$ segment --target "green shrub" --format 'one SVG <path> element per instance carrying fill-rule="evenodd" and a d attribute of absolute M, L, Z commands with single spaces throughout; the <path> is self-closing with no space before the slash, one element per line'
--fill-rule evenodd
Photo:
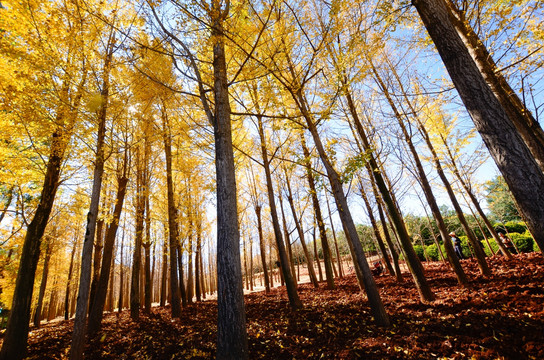
<path fill-rule="evenodd" d="M 418 257 L 421 261 L 425 261 L 425 258 L 422 246 L 420 245 L 413 245 L 414 249 Z"/>
<path fill-rule="evenodd" d="M 439 254 L 438 248 L 437 248 L 436 244 L 432 244 L 428 246 L 427 245 L 426 250 L 427 254 L 431 260 L 436 261 L 437 261 L 440 259 Z"/>
<path fill-rule="evenodd" d="M 497 243 L 494 238 L 490 238 L 488 239 L 492 249 L 493 249 L 493 253 L 497 253 L 499 250 L 500 252 L 499 247 Z M 492 252 L 490 251 L 488 246 L 486 242 L 484 241 L 486 255 L 491 256 L 492 254 Z"/>
<path fill-rule="evenodd" d="M 504 232 L 513 233 L 519 233 L 521 234 L 527 231 L 527 228 L 524 222 L 520 221 L 509 221 L 505 223 L 496 223 L 495 222 L 494 227 L 498 232 L 501 232 L 506 233 Z"/>
<path fill-rule="evenodd" d="M 510 233 L 510 239 L 514 242 L 516 246 L 519 251 L 525 253 L 532 252 L 533 250 L 534 242 L 533 238 L 529 235 L 524 233 L 525 234 L 515 233 Z"/>
<path fill-rule="evenodd" d="M 466 236 L 459 236 L 460 241 L 461 239 L 461 244 L 462 252 L 465 258 L 469 258 L 472 256 L 472 252 L 470 248 L 469 249 L 468 237 Z M 452 245 L 455 246 L 455 244 Z"/>

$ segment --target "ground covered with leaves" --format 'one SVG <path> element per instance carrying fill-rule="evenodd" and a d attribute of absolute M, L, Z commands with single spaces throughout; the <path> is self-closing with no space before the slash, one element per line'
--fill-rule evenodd
<path fill-rule="evenodd" d="M 507 261 L 501 257 L 488 258 L 493 274 L 492 279 L 480 276 L 475 260 L 466 260 L 461 263 L 472 281 L 469 288 L 461 288 L 447 265 L 439 262 L 425 263 L 426 274 L 437 300 L 429 304 L 422 304 L 410 276 L 406 274 L 404 283 L 396 283 L 394 277 L 382 276 L 376 279 L 384 302 L 393 324 L 390 328 L 380 328 L 373 324 L 365 294 L 359 289 L 353 274 L 336 281 L 337 290 L 314 289 L 310 284 L 299 285 L 299 293 L 304 305 L 304 310 L 291 312 L 284 287 L 267 294 L 263 292 L 246 295 L 246 304 L 250 359 L 433 359 L 441 358 L 462 359 L 544 359 L 544 260 L 541 253 L 517 255 L 513 261 Z M 215 357 L 216 319 L 216 303 L 212 300 L 184 307 L 182 319 L 171 321 L 169 308 L 154 308 L 150 316 L 142 316 L 139 322 L 132 322 L 127 311 L 118 315 L 106 315 L 102 333 L 90 342 L 86 350 L 86 359 L 209 359 Z M 68 356 L 73 320 L 48 324 L 31 332 L 29 340 L 29 359 L 62 359 Z"/>

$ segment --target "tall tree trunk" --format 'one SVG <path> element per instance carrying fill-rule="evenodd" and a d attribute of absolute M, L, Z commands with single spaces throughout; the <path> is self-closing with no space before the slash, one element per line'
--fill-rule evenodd
<path fill-rule="evenodd" d="M 76 360 L 83 359 L 83 352 L 86 339 L 86 326 L 90 287 L 92 266 L 92 257 L 96 225 L 98 215 L 105 160 L 105 149 L 106 123 L 109 100 L 111 64 L 114 50 L 115 37 L 112 30 L 108 43 L 104 61 L 101 95 L 102 102 L 97 115 L 98 126 L 95 165 L 93 173 L 93 182 L 90 207 L 87 217 L 87 226 L 82 249 L 80 277 L 73 332 L 72 337 L 72 344 L 70 350 L 70 360 Z"/>
<path fill-rule="evenodd" d="M 126 192 L 127 188 L 128 178 L 124 175 L 117 179 L 118 183 L 118 187 L 116 200 L 111 222 L 107 228 L 105 237 L 102 264 L 99 277 L 96 288 L 95 298 L 90 307 L 89 312 L 89 318 L 88 329 L 90 337 L 94 336 L 100 329 L 110 276 L 114 246 Z"/>
<path fill-rule="evenodd" d="M 333 222 L 332 218 L 332 214 L 327 194 L 327 190 L 324 191 L 326 201 L 329 218 L 332 233 L 335 246 L 336 256 L 337 260 L 338 272 L 340 278 L 344 278 L 343 271 L 341 255 L 339 251 L 338 243 L 336 233 Z"/>
<path fill-rule="evenodd" d="M 465 12 L 461 10 L 455 5 L 453 1 L 449 0 L 445 2 L 450 11 L 449 13 L 452 24 L 460 37 L 485 80 L 508 116 L 517 129 L 542 171 L 544 171 L 544 132 L 538 121 L 534 118 L 532 114 L 509 84 L 501 72 L 485 45 L 480 39 L 465 17 Z"/>
<path fill-rule="evenodd" d="M 372 63 L 370 59 L 368 59 L 377 84 L 385 95 L 390 106 L 393 111 L 402 131 L 405 140 L 415 164 L 417 173 L 417 177 L 422 188 L 426 199 L 437 224 L 440 234 L 444 242 L 446 252 L 449 262 L 455 273 L 459 284 L 463 286 L 468 286 L 468 279 L 460 264 L 459 259 L 456 255 L 442 216 L 439 209 L 437 202 L 419 156 L 419 154 L 413 143 L 411 133 L 407 130 L 411 123 L 406 124 L 392 97 L 391 96 L 387 87 L 377 70 Z M 417 113 L 412 105 L 411 101 L 407 97 L 402 84 L 394 68 L 390 67 L 397 81 L 413 115 L 417 118 Z"/>
<path fill-rule="evenodd" d="M 315 215 L 314 217 L 314 221 L 312 225 L 313 248 L 314 252 L 314 256 L 318 270 L 319 280 L 321 283 L 323 280 L 323 274 L 320 262 L 320 259 L 317 246 L 316 228 L 315 219 Z"/>
<path fill-rule="evenodd" d="M 123 253 L 124 245 L 125 231 L 125 227 L 123 227 L 123 234 L 121 240 L 120 260 L 119 271 L 119 292 L 118 307 L 118 311 L 117 315 L 118 315 L 122 312 L 124 303 L 124 262 Z"/>
<path fill-rule="evenodd" d="M 42 315 L 42 311 L 43 301 L 47 284 L 48 277 L 49 271 L 49 264 L 52 253 L 53 247 L 52 243 L 51 245 L 52 240 L 49 236 L 46 241 L 46 247 L 44 261 L 42 276 L 38 298 L 37 307 L 36 307 L 33 321 L 36 328 L 39 328 Z"/>
<path fill-rule="evenodd" d="M 168 219 L 168 235 L 170 258 L 170 290 L 171 314 L 172 318 L 179 318 L 181 315 L 181 302 L 178 279 L 177 259 L 176 252 L 179 233 L 178 227 L 177 210 L 175 203 L 172 174 L 172 161 L 171 142 L 172 142 L 168 117 L 164 103 L 161 112 L 163 131 L 163 138 L 165 154 L 167 185 Z"/>
<path fill-rule="evenodd" d="M 308 269 L 309 276 L 312 283 L 315 288 L 319 287 L 314 267 L 313 260 L 308 250 L 304 237 L 304 232 L 302 227 L 302 223 L 296 214 L 290 182 L 290 179 L 287 173 L 287 169 L 283 168 L 285 179 L 286 185 L 288 193 L 288 200 L 290 207 L 294 220 L 297 231 L 303 250 L 305 256 Z"/>
<path fill-rule="evenodd" d="M 382 171 L 371 151 L 371 147 L 357 112 L 354 101 L 348 88 L 346 88 L 344 92 L 355 127 L 360 138 L 364 149 L 367 153 L 368 159 L 369 173 L 373 178 L 383 201 L 387 207 L 388 212 L 392 219 L 400 241 L 404 250 L 406 262 L 409 268 L 422 301 L 425 302 L 434 300 L 434 296 L 425 277 L 423 268 L 414 250 L 408 234 L 401 216 L 395 203 L 388 189 L 383 176 Z"/>
<path fill-rule="evenodd" d="M 215 110 L 213 118 L 215 144 L 217 187 L 217 246 L 218 326 L 217 359 L 248 359 L 248 353 L 245 308 L 243 294 L 241 264 L 240 258 L 236 183 L 232 142 L 231 123 L 231 111 L 229 101 L 226 60 L 224 38 L 224 22 L 229 10 L 228 5 L 226 9 L 222 11 L 219 1 L 213 1 L 211 12 L 211 38 L 213 42 L 213 63 Z"/>
<path fill-rule="evenodd" d="M 544 249 L 544 175 L 522 138 L 474 62 L 466 46 L 460 38 L 451 22 L 448 10 L 442 0 L 412 0 L 429 34 L 433 40 L 453 82 L 472 119 L 509 187 L 532 235 L 540 248 Z"/>
<path fill-rule="evenodd" d="M 431 153 L 436 170 L 440 178 L 444 185 L 461 224 L 468 238 L 468 239 L 474 250 L 481 273 L 485 276 L 491 276 L 491 272 L 485 258 L 485 254 L 474 234 L 468 224 L 460 206 L 459 202 L 458 202 L 452 187 L 444 172 L 438 156 L 430 139 L 429 135 L 424 127 L 420 125 L 420 131 Z M 448 252 L 447 247 L 446 250 Z"/>
<path fill-rule="evenodd" d="M 145 276 L 144 285 L 144 311 L 148 316 L 151 312 L 152 294 L 151 262 L 151 219 L 149 202 L 150 202 L 149 186 L 147 186 L 146 196 L 145 203 L 146 214 L 145 223 L 146 229 L 145 242 L 143 243 L 144 251 L 144 272 Z M 149 176 L 148 178 L 148 184 L 149 182 Z"/>
<path fill-rule="evenodd" d="M 262 263 L 264 280 L 265 284 L 265 292 L 268 293 L 270 292 L 270 282 L 267 264 L 266 261 L 266 252 L 263 234 L 262 227 L 261 210 L 262 208 L 260 204 L 256 204 L 255 209 L 257 220 L 257 224 L 259 240 L 260 254 Z"/>
<path fill-rule="evenodd" d="M 392 266 L 380 232 L 369 200 L 362 183 L 361 179 L 359 177 L 359 186 L 362 198 L 363 198 L 372 227 L 374 231 L 375 237 L 387 269 L 390 275 L 394 275 L 395 273 Z"/>
<path fill-rule="evenodd" d="M 183 250 L 181 242 L 178 242 L 177 247 L 176 245 L 177 253 L 178 270 L 179 284 L 179 289 L 181 297 L 182 306 L 184 307 L 187 306 L 187 294 L 184 280 L 183 261 L 182 263 L 183 255 Z"/>
<path fill-rule="evenodd" d="M 71 284 L 73 271 L 74 261 L 76 250 L 76 246 L 78 241 L 77 236 L 74 240 L 73 246 L 71 251 L 70 262 L 68 273 L 68 277 L 67 281 L 65 294 L 64 311 L 64 319 L 68 321 L 70 315 L 69 306 L 70 300 L 69 302 L 71 287 L 70 289 Z"/>
<path fill-rule="evenodd" d="M 31 221 L 28 225 L 22 248 L 10 313 L 0 355 L 0 360 L 15 360 L 22 359 L 27 353 L 27 345 L 31 302 L 36 270 L 39 259 L 42 237 L 46 228 L 57 192 L 62 164 L 67 146 L 71 137 L 71 131 L 77 117 L 76 112 L 79 107 L 82 94 L 82 88 L 86 81 L 86 70 L 82 69 L 84 74 L 78 88 L 78 91 L 74 99 L 71 111 L 62 105 L 57 110 L 56 124 L 58 124 L 51 137 L 50 152 L 46 167 L 43 185 L 38 206 Z M 62 93 L 68 98 L 68 80 L 63 85 Z M 67 99 L 63 99 L 62 103 L 68 103 Z"/>
<path fill-rule="evenodd" d="M 50 295 L 49 303 L 47 313 L 47 320 L 48 322 L 56 318 L 58 310 L 57 291 L 56 289 L 57 285 L 57 277 L 55 277 L 53 283 L 52 289 Z"/>
<path fill-rule="evenodd" d="M 310 153 L 306 144 L 304 134 L 301 135 L 301 145 L 303 150 L 303 154 L 305 159 L 304 164 L 306 168 L 306 173 L 311 197 L 321 241 L 323 251 L 327 289 L 335 289 L 334 277 L 332 267 L 332 257 L 326 233 L 325 226 L 317 193 L 314 176 L 312 171 Z"/>
<path fill-rule="evenodd" d="M 100 275 L 100 268 L 102 260 L 102 251 L 103 247 L 104 235 L 104 219 L 99 219 L 97 220 L 95 241 L 93 255 L 93 262 L 91 284 L 89 299 L 89 309 L 92 308 L 93 304 L 96 294 L 96 289 Z M 102 208 L 106 207 L 105 206 L 105 202 L 103 198 L 102 204 Z M 107 193 L 107 191 L 104 192 Z"/>
<path fill-rule="evenodd" d="M 281 188 L 278 184 L 278 197 L 280 204 L 280 209 L 282 217 L 282 223 L 283 231 L 286 247 L 289 264 L 291 271 L 293 277 L 295 273 L 295 270 L 293 258 L 291 241 L 290 236 L 287 225 L 283 203 L 283 197 L 281 193 Z M 294 282 L 296 287 L 297 285 L 296 278 L 293 278 Z"/>
<path fill-rule="evenodd" d="M 201 268 L 201 263 L 200 265 L 201 257 L 201 246 L 202 236 L 201 215 L 197 213 L 196 226 L 196 242 L 195 265 L 195 289 L 196 299 L 199 303 L 202 300 L 201 295 L 201 275 L 202 277 Z"/>
<path fill-rule="evenodd" d="M 327 173 L 332 189 L 338 211 L 346 231 L 346 238 L 353 248 L 355 257 L 354 262 L 356 262 L 361 272 L 365 290 L 370 304 L 371 312 L 376 322 L 380 326 L 389 326 L 390 322 L 389 317 L 386 311 L 363 250 L 358 235 L 346 198 L 339 175 L 333 167 L 323 145 L 319 136 L 318 131 L 309 110 L 301 89 L 299 88 L 296 93 L 292 94 L 295 99 L 299 103 L 301 112 L 314 141 L 316 148 Z"/>
<path fill-rule="evenodd" d="M 159 306 L 164 307 L 166 303 L 166 291 L 167 281 L 168 259 L 167 257 L 168 253 L 168 245 L 166 237 L 163 242 L 162 257 L 161 276 L 160 291 L 160 295 Z M 168 227 L 167 223 L 164 223 L 165 230 L 165 234 L 168 234 Z"/>
<path fill-rule="evenodd" d="M 372 186 L 372 188 L 376 202 L 379 216 L 383 231 L 385 240 L 388 245 L 391 255 L 393 262 L 394 270 L 395 268 L 396 281 L 400 283 L 404 281 L 400 267 L 399 260 L 399 256 L 391 237 L 389 231 L 387 227 L 387 223 L 386 218 L 384 211 L 384 206 L 378 189 L 376 185 L 375 180 L 373 176 L 371 167 L 367 165 L 367 169 Z"/>
<path fill-rule="evenodd" d="M 114 288 L 115 280 L 115 260 L 116 254 L 117 253 L 113 252 L 111 262 L 111 268 L 108 288 L 108 293 L 106 305 L 106 310 L 110 312 L 113 312 L 114 308 Z"/>
<path fill-rule="evenodd" d="M 461 184 L 463 188 L 469 197 L 474 206 L 475 206 L 476 210 L 484 222 L 488 230 L 495 240 L 501 251 L 508 259 L 512 259 L 512 255 L 506 248 L 500 238 L 497 232 L 483 211 L 471 188 L 465 179 L 461 175 L 458 168 L 457 163 L 445 138 L 441 135 L 442 142 L 446 148 L 449 159 L 452 166 L 452 171 Z"/>
<path fill-rule="evenodd" d="M 136 147 L 136 185 L 135 189 L 136 193 L 135 216 L 135 222 L 134 227 L 135 231 L 133 255 L 132 256 L 132 267 L 130 283 L 130 312 L 132 320 L 138 320 L 140 315 L 141 299 L 140 295 L 142 260 L 142 244 L 144 228 L 145 196 L 147 183 L 146 182 L 145 169 L 147 166 L 147 160 L 144 149 L 143 160 L 141 156 L 141 147 Z"/>
<path fill-rule="evenodd" d="M 262 120 L 262 116 L 257 115 L 258 132 L 260 137 L 261 153 L 265 173 L 267 190 L 272 221 L 273 225 L 274 235 L 276 242 L 281 270 L 283 275 L 291 308 L 294 310 L 302 308 L 302 302 L 301 302 L 296 289 L 296 285 L 290 267 L 283 239 L 276 207 L 270 167 L 270 163 L 266 146 L 266 140 Z"/>

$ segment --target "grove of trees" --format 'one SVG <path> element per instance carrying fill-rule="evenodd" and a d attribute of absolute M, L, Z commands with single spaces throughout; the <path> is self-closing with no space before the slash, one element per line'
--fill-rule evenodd
<path fill-rule="evenodd" d="M 80 1 L 12 0 L 0 2 L 0 308 L 9 315 L 0 351 L 0 360 L 24 359 L 30 328 L 58 317 L 75 318 L 69 358 L 82 360 L 88 340 L 100 334 L 104 312 L 129 310 L 133 322 L 150 313 L 152 305 L 170 305 L 172 319 L 183 317 L 186 304 L 217 298 L 217 359 L 248 359 L 248 347 L 244 291 L 265 290 L 285 284 L 292 313 L 304 308 L 297 289 L 302 266 L 314 287 L 335 291 L 335 281 L 352 268 L 377 326 L 388 327 L 392 323 L 371 270 L 375 261 L 382 261 L 388 275 L 403 282 L 401 271 L 409 272 L 422 303 L 432 303 L 437 297 L 425 274 L 424 261 L 446 261 L 461 288 L 472 280 L 455 254 L 449 232 L 460 234 L 464 253 L 475 258 L 482 277 L 494 277 L 488 256 L 513 257 L 497 234 L 508 233 L 518 252 L 541 251 L 544 246 L 544 133 L 538 121 L 543 112 L 544 3 L 535 0 L 495 1 L 434 0 L 366 1 L 264 0 Z"/>

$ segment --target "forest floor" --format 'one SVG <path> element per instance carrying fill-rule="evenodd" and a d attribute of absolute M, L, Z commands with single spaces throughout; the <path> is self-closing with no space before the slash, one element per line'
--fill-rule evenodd
<path fill-rule="evenodd" d="M 425 263 L 426 275 L 438 300 L 428 304 L 422 304 L 409 273 L 404 276 L 404 283 L 397 283 L 393 277 L 383 276 L 376 278 L 384 304 L 391 318 L 392 327 L 380 328 L 374 324 L 364 291 L 360 291 L 353 273 L 336 281 L 337 290 L 314 289 L 310 284 L 301 284 L 298 291 L 305 308 L 295 312 L 290 310 L 285 288 L 276 288 L 268 294 L 262 292 L 245 295 L 250 359 L 476 359 L 544 359 L 544 260 L 541 253 L 516 255 L 514 260 L 509 262 L 498 256 L 487 259 L 493 272 L 492 279 L 480 276 L 475 260 L 465 260 L 461 262 L 471 281 L 470 288 L 461 288 L 447 265 L 439 262 Z M 171 320 L 169 307 L 154 307 L 151 316 L 143 316 L 137 323 L 131 320 L 128 311 L 105 315 L 102 333 L 90 342 L 86 350 L 86 359 L 209 359 L 215 357 L 216 328 L 216 301 L 206 301 L 186 306 L 181 319 Z M 29 359 L 64 359 L 68 355 L 73 320 L 47 324 L 31 332 L 29 338 Z"/>

